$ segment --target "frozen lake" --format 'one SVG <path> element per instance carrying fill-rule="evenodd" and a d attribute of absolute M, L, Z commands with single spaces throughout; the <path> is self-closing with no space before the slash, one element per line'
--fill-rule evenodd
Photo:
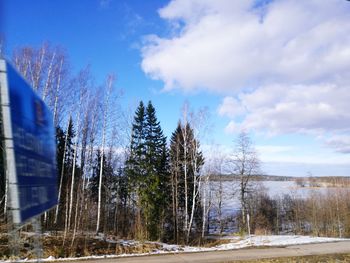
<path fill-rule="evenodd" d="M 335 191 L 340 188 L 331 188 L 321 187 L 317 188 L 299 187 L 297 185 L 294 181 L 260 181 L 256 182 L 256 186 L 253 191 L 266 193 L 273 198 L 281 197 L 286 194 L 299 198 L 305 198 L 313 192 L 320 192 Z M 224 223 L 223 233 L 231 233 L 237 231 L 237 226 L 234 221 L 230 218 L 240 211 L 240 204 L 238 196 L 239 185 L 237 181 L 221 181 L 222 189 L 222 217 L 226 223 Z M 209 183 L 211 191 L 207 191 L 206 199 L 211 201 L 210 216 L 211 223 L 210 226 L 210 233 L 219 233 L 219 225 L 217 220 L 219 217 L 218 210 L 220 183 L 221 182 L 215 181 Z"/>
<path fill-rule="evenodd" d="M 317 192 L 323 191 L 332 190 L 332 188 L 318 188 L 298 187 L 294 181 L 258 181 L 256 188 L 252 191 L 263 191 L 267 193 L 270 197 L 281 197 L 286 194 L 298 197 L 306 197 L 312 192 L 316 191 Z M 238 188 L 239 190 L 238 182 L 234 181 L 222 181 L 223 196 L 222 201 L 222 210 L 225 215 L 232 215 L 234 210 L 239 210 L 240 206 L 238 196 Z M 220 182 L 216 181 L 214 182 L 210 182 L 210 186 L 212 190 L 210 198 L 212 202 L 213 206 L 217 205 L 219 198 L 218 190 L 220 187 Z"/>

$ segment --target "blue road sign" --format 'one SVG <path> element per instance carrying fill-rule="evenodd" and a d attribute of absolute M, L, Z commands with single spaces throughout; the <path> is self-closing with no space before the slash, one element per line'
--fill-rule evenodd
<path fill-rule="evenodd" d="M 11 65 L 4 60 L 0 60 L 1 78 L 1 99 L 5 141 L 6 155 L 6 161 L 8 177 L 10 197 L 10 208 L 13 212 L 13 219 L 14 223 L 21 224 L 33 217 L 43 213 L 57 204 L 57 180 L 55 132 L 53 124 L 53 118 L 49 109 L 31 87 Z"/>

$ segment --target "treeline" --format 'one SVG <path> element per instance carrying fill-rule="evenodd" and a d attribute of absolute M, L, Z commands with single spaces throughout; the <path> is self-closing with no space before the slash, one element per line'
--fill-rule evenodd
<path fill-rule="evenodd" d="M 350 177 L 341 176 L 327 177 L 318 177 L 311 176 L 307 177 L 298 177 L 293 179 L 298 187 L 309 187 L 313 188 L 326 187 L 341 187 L 339 188 L 345 187 L 349 187 L 350 185 Z"/>
<path fill-rule="evenodd" d="M 295 177 L 287 176 L 266 175 L 263 174 L 259 174 L 255 175 L 252 175 L 251 179 L 254 181 L 295 181 L 296 179 Z M 240 178 L 237 178 L 236 174 L 215 174 L 211 176 L 211 181 L 220 181 L 218 180 L 227 181 L 236 181 Z"/>

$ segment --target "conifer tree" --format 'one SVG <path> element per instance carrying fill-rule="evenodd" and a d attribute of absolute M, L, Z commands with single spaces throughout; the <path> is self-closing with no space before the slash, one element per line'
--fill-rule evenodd
<path fill-rule="evenodd" d="M 126 162 L 126 173 L 129 179 L 129 184 L 130 190 L 135 188 L 135 203 L 137 207 L 139 231 L 143 238 L 154 240 L 162 238 L 165 219 L 166 199 L 169 185 L 168 160 L 168 151 L 166 145 L 166 138 L 157 119 L 155 109 L 150 101 L 145 109 L 143 102 L 140 102 L 139 106 L 136 111 L 135 117 L 132 129 L 132 134 L 129 157 Z"/>
<path fill-rule="evenodd" d="M 143 102 L 141 101 L 136 111 L 134 121 L 132 127 L 132 132 L 131 139 L 130 150 L 128 158 L 126 162 L 126 173 L 130 180 L 130 185 L 131 187 L 135 184 L 136 187 L 138 181 L 140 181 L 140 177 L 144 174 L 143 168 L 144 166 L 142 162 L 143 157 L 145 154 L 145 133 L 144 129 L 145 123 L 145 110 Z"/>
<path fill-rule="evenodd" d="M 134 121 L 132 126 L 131 141 L 129 151 L 129 155 L 126 161 L 125 173 L 128 179 L 128 186 L 130 194 L 130 198 L 136 214 L 135 225 L 135 233 L 138 238 L 144 238 L 143 229 L 143 225 L 144 221 L 142 217 L 143 215 L 143 209 L 141 203 L 141 198 L 143 190 L 145 186 L 142 180 L 145 173 L 144 165 L 145 151 L 145 132 L 144 128 L 145 124 L 145 109 L 144 105 L 141 100 L 140 103 L 135 113 Z"/>
<path fill-rule="evenodd" d="M 148 225 L 147 231 L 151 240 L 160 239 L 162 230 L 162 222 L 164 218 L 166 205 L 168 181 L 169 178 L 168 173 L 168 154 L 166 146 L 166 137 L 165 137 L 158 121 L 157 121 L 155 109 L 150 101 L 146 110 L 146 123 L 145 127 L 146 135 L 146 156 L 147 178 L 147 184 L 148 186 L 145 197 L 148 204 L 147 218 L 146 218 Z"/>

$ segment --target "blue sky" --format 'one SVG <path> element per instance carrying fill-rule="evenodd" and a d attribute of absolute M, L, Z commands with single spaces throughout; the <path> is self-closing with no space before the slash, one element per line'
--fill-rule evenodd
<path fill-rule="evenodd" d="M 10 54 L 15 47 L 26 45 L 39 46 L 45 41 L 64 47 L 69 55 L 73 70 L 78 70 L 90 63 L 97 83 L 102 83 L 107 73 L 113 72 L 117 74 L 117 86 L 124 90 L 124 106 L 137 104 L 139 100 L 152 100 L 157 110 L 158 117 L 167 136 L 175 129 L 183 101 L 188 101 L 192 108 L 208 107 L 213 125 L 212 131 L 203 145 L 213 142 L 222 145 L 223 151 L 230 152 L 235 138 L 241 129 L 248 130 L 254 140 L 266 173 L 275 174 L 303 176 L 310 172 L 314 175 L 350 175 L 349 91 L 350 78 L 347 73 L 350 65 L 350 21 L 349 17 L 350 3 L 341 0 L 317 1 L 310 0 L 297 2 L 286 0 L 267 1 L 263 4 L 254 1 L 206 0 L 143 1 L 137 0 L 94 0 L 88 1 L 4 0 L 4 30 L 6 39 L 6 53 Z"/>

